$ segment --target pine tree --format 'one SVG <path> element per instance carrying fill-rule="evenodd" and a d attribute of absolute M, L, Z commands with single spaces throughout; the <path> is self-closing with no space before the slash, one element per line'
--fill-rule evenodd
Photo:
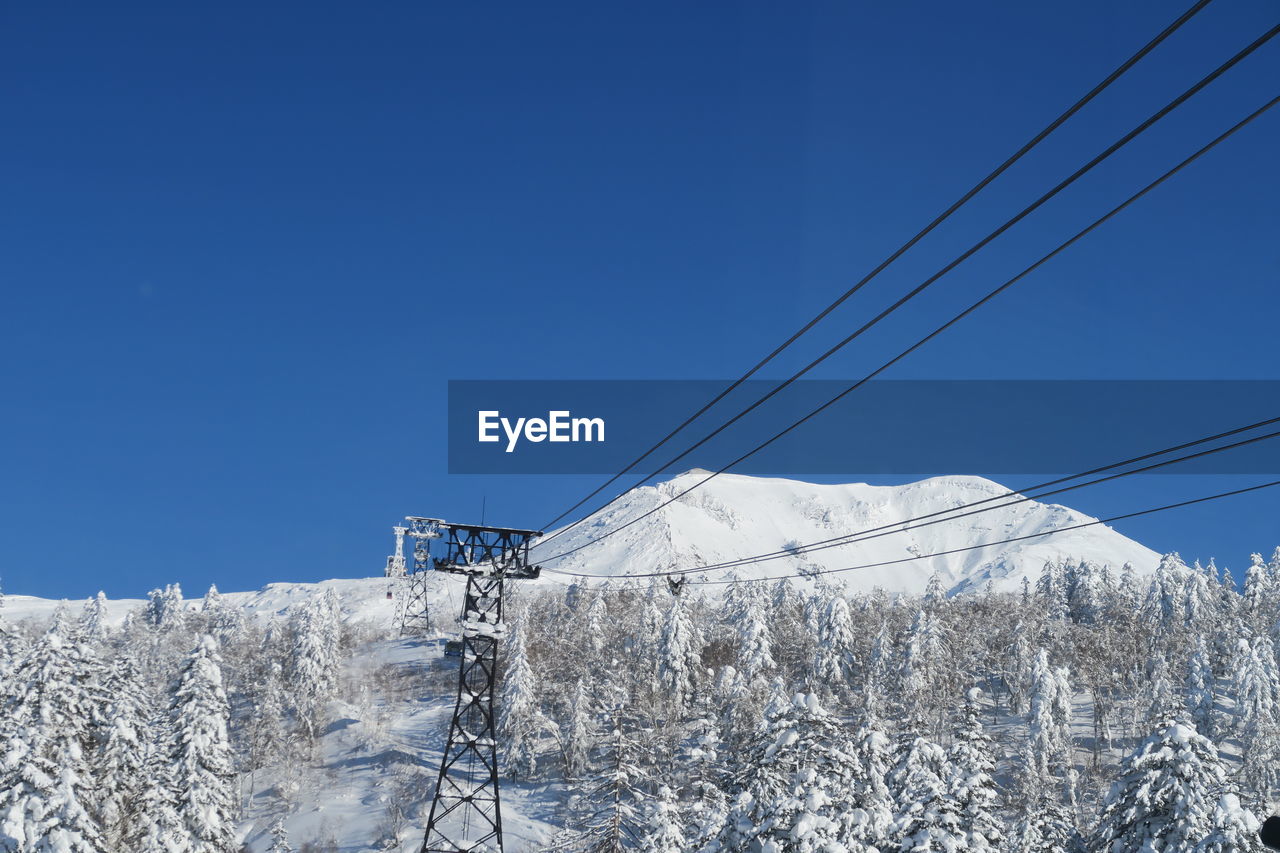
<path fill-rule="evenodd" d="M 701 669 L 697 645 L 696 631 L 686 611 L 682 595 L 672 595 L 662 626 L 658 647 L 658 671 L 659 683 L 672 703 L 678 708 L 683 708 L 692 698 L 696 674 Z"/>
<path fill-rule="evenodd" d="M 290 622 L 294 637 L 290 658 L 291 697 L 296 717 L 308 742 L 314 744 L 323 723 L 323 712 L 335 684 L 338 665 L 334 639 L 336 627 L 332 610 L 321 596 L 314 596 L 300 604 L 290 608 Z"/>
<path fill-rule="evenodd" d="M 954 772 L 950 785 L 950 792 L 959 804 L 962 826 L 966 835 L 965 849 L 974 850 L 998 849 L 1005 837 L 1001 823 L 995 812 L 999 796 L 993 776 L 995 769 L 991 738 L 985 733 L 980 716 L 981 691 L 976 687 L 967 692 L 961 712 L 961 718 L 949 756 Z"/>
<path fill-rule="evenodd" d="M 851 837 L 866 850 L 882 850 L 889 844 L 897 805 L 888 786 L 888 780 L 896 762 L 893 744 L 874 714 L 868 711 L 855 737 L 856 767 L 858 774 L 854 787 L 859 805 L 859 812 L 852 815 Z"/>
<path fill-rule="evenodd" d="M 202 637 L 188 657 L 176 685 L 170 706 L 170 714 L 174 735 L 171 757 L 171 776 L 176 794 L 176 812 L 180 821 L 182 844 L 193 853 L 233 853 L 235 848 L 233 836 L 235 803 L 233 770 L 227 730 L 229 711 L 222 685 L 221 664 L 213 638 Z"/>
<path fill-rule="evenodd" d="M 1009 853 L 1075 853 L 1083 849 L 1080 835 L 1071 822 L 1066 809 L 1056 802 L 1044 801 L 1037 803 L 1027 803 L 1021 820 L 1016 824 L 1008 847 Z"/>
<path fill-rule="evenodd" d="M 965 849 L 967 837 L 961 803 L 952 793 L 950 782 L 956 774 L 942 748 L 926 738 L 918 736 L 910 741 L 891 777 L 897 808 L 892 832 L 901 853 L 930 853 L 934 851 L 960 851 Z"/>
<path fill-rule="evenodd" d="M 1186 707 L 1190 717 L 1198 732 L 1211 740 L 1215 735 L 1216 724 L 1215 711 L 1214 674 L 1208 645 L 1203 634 L 1198 637 L 1196 649 L 1189 663 L 1186 690 Z"/>
<path fill-rule="evenodd" d="M 149 594 L 149 601 L 144 614 L 144 622 L 155 630 L 166 630 L 180 627 L 185 622 L 185 608 L 180 584 L 167 585 L 162 589 L 153 589 Z"/>
<path fill-rule="evenodd" d="M 167 711 L 153 715 L 147 727 L 148 736 L 143 762 L 144 770 L 134 819 L 126 825 L 126 843 L 123 847 L 133 853 L 186 853 L 188 849 L 181 822 L 176 809 L 177 798 L 173 783 L 171 758 L 174 747 L 172 720 Z"/>
<path fill-rule="evenodd" d="M 1167 719 L 1122 764 L 1120 777 L 1113 785 L 1104 803 L 1099 823 L 1093 835 L 1091 849 L 1107 853 L 1127 853 L 1131 851 L 1189 851 L 1213 832 L 1216 792 L 1225 784 L 1225 773 L 1214 745 L 1188 725 Z"/>
<path fill-rule="evenodd" d="M 936 727 L 937 720 L 935 714 L 940 708 L 940 698 L 943 693 L 942 674 L 947 658 L 951 640 L 945 628 L 931 610 L 921 609 L 917 613 L 908 633 L 904 648 L 901 670 L 904 703 L 909 716 L 932 720 Z"/>
<path fill-rule="evenodd" d="M 1218 800 L 1212 815 L 1212 831 L 1195 847 L 1195 853 L 1261 853 L 1264 849 L 1258 838 L 1260 823 L 1257 817 L 1240 803 L 1239 797 L 1233 793 L 1224 793 Z"/>
<path fill-rule="evenodd" d="M 272 843 L 268 849 L 267 853 L 293 853 L 294 848 L 289 843 L 287 830 L 285 826 L 284 819 L 280 816 L 273 824 L 271 830 Z"/>
<path fill-rule="evenodd" d="M 688 845 L 680 813 L 675 796 L 669 787 L 662 785 L 658 788 L 656 796 L 650 804 L 639 848 L 644 853 L 686 853 Z"/>
<path fill-rule="evenodd" d="M 152 715 L 145 699 L 143 683 L 131 659 L 123 654 L 113 663 L 108 680 L 110 702 L 97 749 L 94 772 L 97 782 L 98 796 L 95 811 L 107 849 L 121 849 L 140 805 L 149 735 L 147 721 Z"/>
<path fill-rule="evenodd" d="M 817 640 L 817 652 L 813 667 L 814 677 L 830 691 L 840 691 L 851 673 L 854 642 L 849 606 L 843 595 L 832 589 L 818 619 Z"/>
<path fill-rule="evenodd" d="M 567 724 L 563 727 L 564 737 L 562 748 L 564 759 L 564 774 L 567 779 L 577 779 L 587 770 L 594 739 L 595 729 L 591 699 L 582 679 L 578 679 L 572 699 L 569 706 L 569 718 Z"/>
<path fill-rule="evenodd" d="M 516 619 L 505 645 L 505 666 L 499 699 L 498 734 L 503 746 L 503 755 L 509 771 L 516 777 L 530 778 L 535 774 L 537 765 L 537 740 L 542 718 L 535 690 L 535 680 L 527 658 L 525 637 L 526 633 L 525 620 Z"/>
<path fill-rule="evenodd" d="M 1241 776 L 1247 786 L 1265 797 L 1280 783 L 1280 691 L 1280 676 L 1276 671 L 1274 652 L 1267 637 L 1257 637 L 1252 644 L 1243 638 L 1238 641 L 1233 666 L 1232 690 L 1241 742 L 1243 746 Z"/>
<path fill-rule="evenodd" d="M 747 683 L 756 683 L 773 671 L 776 665 L 772 652 L 773 640 L 765 613 L 764 603 L 758 591 L 752 585 L 741 591 L 742 605 L 737 614 L 738 626 L 738 648 L 739 670 Z"/>
<path fill-rule="evenodd" d="M 283 671 L 278 661 L 270 660 L 264 669 L 256 711 L 248 721 L 247 740 L 247 765 L 250 773 L 283 757 L 288 749 L 289 741 L 286 730 L 287 699 L 285 689 Z"/>
<path fill-rule="evenodd" d="M 636 763 L 636 746 L 627 731 L 623 713 L 619 710 L 613 714 L 609 751 L 604 768 L 589 795 L 589 802 L 594 810 L 585 822 L 584 833 L 588 853 L 621 853 L 634 846 L 639 836 L 641 794 L 637 786 L 642 774 Z"/>
<path fill-rule="evenodd" d="M 859 805 L 852 786 L 858 775 L 857 760 L 834 717 L 823 709 L 815 695 L 799 695 L 789 699 L 779 694 L 771 704 L 763 724 L 737 778 L 741 792 L 731 810 L 722 839 L 726 851 L 770 850 L 809 853 L 836 849 L 861 850 L 851 845 L 850 819 Z"/>
<path fill-rule="evenodd" d="M 603 651 L 606 641 L 606 631 L 609 617 L 607 600 L 605 589 L 595 589 L 590 596 L 585 619 L 586 623 L 587 641 L 592 651 L 597 654 Z"/>
<path fill-rule="evenodd" d="M 87 600 L 80 621 L 78 633 L 79 637 L 86 641 L 98 641 L 106 636 L 107 628 L 106 597 L 104 592 L 99 591 L 96 596 Z"/>
<path fill-rule="evenodd" d="M 1047 651 L 1040 649 L 1033 669 L 1029 717 L 1029 735 L 1025 781 L 1025 796 L 1032 801 L 1041 801 L 1053 786 L 1054 776 L 1064 777 L 1071 763 L 1070 704 L 1070 690 L 1065 669 L 1050 668 Z"/>
<path fill-rule="evenodd" d="M 0 751 L 0 850 L 69 853 L 98 853 L 104 849 L 101 833 L 89 810 L 96 797 L 88 757 L 92 744 L 90 727 L 95 715 L 89 681 L 95 671 L 87 648 L 64 638 L 65 621 L 55 620 L 49 631 L 22 657 L 11 678 L 11 695 L 5 703 Z"/>

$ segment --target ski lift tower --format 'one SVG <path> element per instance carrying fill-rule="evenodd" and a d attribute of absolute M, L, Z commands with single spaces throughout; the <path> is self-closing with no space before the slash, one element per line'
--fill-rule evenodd
<path fill-rule="evenodd" d="M 503 849 L 499 792 L 494 700 L 498 640 L 504 635 L 503 612 L 503 585 L 506 580 L 537 579 L 541 568 L 529 564 L 529 542 L 542 534 L 538 531 L 456 524 L 431 519 L 442 538 L 442 555 L 432 561 L 433 570 L 466 576 L 466 589 L 461 617 L 462 645 L 457 695 L 421 853 L 500 853 Z M 418 552 L 415 546 L 415 574 Z"/>
<path fill-rule="evenodd" d="M 432 569 L 429 551 L 430 541 L 442 537 L 441 526 L 446 523 L 440 519 L 410 516 L 405 518 L 406 525 L 393 526 L 395 537 L 395 553 L 387 558 L 386 576 L 392 580 L 392 585 L 397 587 L 397 614 L 402 635 L 421 635 L 431 632 L 432 626 L 428 605 L 428 572 Z M 411 570 L 407 568 L 403 547 L 405 535 L 413 540 L 413 564 Z"/>

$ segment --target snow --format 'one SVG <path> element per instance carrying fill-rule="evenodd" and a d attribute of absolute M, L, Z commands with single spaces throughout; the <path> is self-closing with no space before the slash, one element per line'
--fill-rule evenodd
<path fill-rule="evenodd" d="M 927 556 L 986 542 L 996 542 L 1097 520 L 1067 507 L 1028 501 L 1014 504 L 993 499 L 982 513 L 816 551 L 797 553 L 797 546 L 876 528 L 1008 494 L 1009 488 L 976 475 L 939 477 L 899 486 L 873 486 L 860 483 L 825 485 L 786 479 L 723 474 L 618 533 L 559 559 L 552 559 L 652 509 L 706 477 L 709 472 L 695 469 L 655 486 L 638 489 L 584 523 L 542 545 L 535 544 L 531 557 L 551 569 L 620 576 L 710 564 L 778 551 L 791 552 L 777 559 L 732 569 L 742 577 L 772 577 L 808 569 L 825 570 L 923 555 L 920 560 L 835 574 L 853 590 L 922 593 L 935 571 L 950 594 L 990 585 L 999 590 L 1017 591 L 1024 576 L 1034 580 L 1047 560 L 1071 559 L 1110 564 L 1116 572 L 1127 561 L 1140 573 L 1152 572 L 1160 559 L 1155 552 L 1102 525 L 944 556 Z"/>
<path fill-rule="evenodd" d="M 237 838 L 257 853 L 267 849 L 280 815 L 276 792 L 288 788 L 297 807 L 282 820 L 292 846 L 333 836 L 341 853 L 368 850 L 401 783 L 409 786 L 418 802 L 434 787 L 454 697 L 457 661 L 443 656 L 443 643 L 433 639 L 379 639 L 347 663 L 343 678 L 363 682 L 384 669 L 410 679 L 415 688 L 398 692 L 371 689 L 367 704 L 331 703 L 325 716 L 333 722 L 319 735 L 316 757 L 319 768 L 291 778 L 285 770 L 261 771 L 253 776 Z M 978 477 L 936 478 L 902 486 L 816 485 L 792 480 L 723 475 L 620 534 L 549 565 L 610 576 L 666 570 L 670 567 L 728 560 L 880 526 L 1005 493 L 1004 486 Z M 991 587 L 1018 590 L 1023 577 L 1037 578 L 1045 561 L 1069 557 L 1151 572 L 1160 560 L 1154 552 L 1102 526 L 981 550 L 832 576 L 858 590 L 922 593 L 935 570 L 949 593 Z M 966 518 L 736 570 L 744 577 L 762 577 L 926 554 L 1083 523 L 1091 519 L 1065 507 L 1027 502 Z M 337 597 L 346 622 L 377 625 L 384 634 L 395 621 L 396 602 L 385 596 L 392 582 L 381 576 L 306 583 L 270 583 L 258 591 L 221 593 L 222 604 L 265 619 L 282 619 L 291 607 L 330 591 Z M 502 782 L 504 836 L 509 853 L 536 850 L 550 841 L 563 821 L 564 784 L 515 782 L 505 775 Z M 542 557 L 578 546 L 605 528 L 638 515 L 705 476 L 696 470 L 630 495 L 597 519 L 575 529 L 534 553 Z M 430 591 L 432 608 L 452 630 L 465 578 L 438 574 Z M 61 602 L 10 593 L 5 599 L 4 620 L 47 622 Z M 102 601 L 103 620 L 114 627 L 147 605 L 144 598 Z M 417 851 L 426 814 L 410 814 L 402 852 Z M 565 580 L 546 576 L 508 586 L 512 596 L 531 585 L 552 585 Z M 793 728 L 779 730 L 773 751 L 791 747 L 799 736 Z M 819 712 L 816 695 L 791 700 L 814 714 Z M 82 605 L 71 602 L 67 615 L 77 619 Z M 381 553 L 380 539 L 371 538 L 370 555 Z M 195 597 L 181 606 L 196 611 L 202 602 Z M 1082 728 L 1088 716 L 1079 710 L 1072 718 Z M 477 631 L 502 631 L 486 623 L 471 626 Z M 806 802 L 808 812 L 818 812 L 820 802 Z"/>

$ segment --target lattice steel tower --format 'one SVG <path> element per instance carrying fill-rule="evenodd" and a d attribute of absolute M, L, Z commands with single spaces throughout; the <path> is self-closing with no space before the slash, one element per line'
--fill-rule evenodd
<path fill-rule="evenodd" d="M 396 535 L 396 552 L 388 557 L 387 576 L 396 578 L 397 618 L 403 635 L 423 635 L 431 632 L 434 626 L 430 617 L 428 580 L 432 569 L 429 547 L 432 540 L 441 538 L 444 521 L 440 519 L 410 516 L 405 519 L 409 527 L 399 526 L 392 528 Z M 412 569 L 406 571 L 406 562 L 403 553 L 403 539 L 406 534 L 413 540 Z"/>
<path fill-rule="evenodd" d="M 433 530 L 444 535 L 438 549 L 443 553 L 431 561 L 434 570 L 467 576 L 461 619 L 462 647 L 457 695 L 421 853 L 477 853 L 503 850 L 494 708 L 494 695 L 498 642 L 506 630 L 503 621 L 503 584 L 508 579 L 536 579 L 541 569 L 528 563 L 529 540 L 541 535 L 540 531 L 453 524 L 437 520 L 430 520 Z M 418 540 L 425 557 L 427 539 Z M 415 546 L 415 575 L 418 562 L 418 550 Z"/>

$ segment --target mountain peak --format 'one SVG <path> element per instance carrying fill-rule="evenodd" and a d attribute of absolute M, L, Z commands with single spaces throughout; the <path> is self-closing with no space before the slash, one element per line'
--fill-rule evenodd
<path fill-rule="evenodd" d="M 722 474 L 694 491 L 682 495 L 712 472 L 693 468 L 647 489 L 630 492 L 587 523 L 565 533 L 557 542 L 557 552 L 586 547 L 548 565 L 607 577 L 686 569 L 766 554 L 787 553 L 733 569 L 741 577 L 764 578 L 824 571 L 853 589 L 883 588 L 895 592 L 920 592 L 935 571 L 956 592 L 990 585 L 1002 589 L 1018 589 L 1023 577 L 1037 577 L 1046 560 L 1077 559 L 1120 567 L 1127 561 L 1140 571 L 1154 570 L 1159 555 L 1103 525 L 1053 533 L 1094 519 L 1065 507 L 1022 499 L 1002 484 L 980 476 L 946 475 L 895 486 L 875 486 L 864 483 L 820 484 L 791 479 Z M 651 513 L 618 533 L 589 544 L 594 537 L 646 514 Z M 1010 498 L 973 507 L 983 511 L 964 516 L 966 505 L 1004 495 Z M 854 537 L 825 548 L 802 550 L 800 546 L 845 537 Z M 657 512 L 650 512 L 679 494 L 679 498 Z M 960 517 L 936 515 L 955 510 Z"/>

